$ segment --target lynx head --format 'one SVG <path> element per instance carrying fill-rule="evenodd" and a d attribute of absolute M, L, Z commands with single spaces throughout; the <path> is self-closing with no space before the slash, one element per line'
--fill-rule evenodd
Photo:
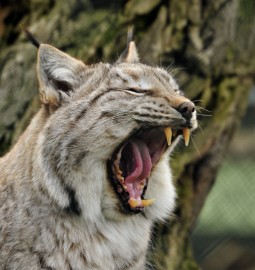
<path fill-rule="evenodd" d="M 115 64 L 101 63 L 93 65 L 86 65 L 51 46 L 43 44 L 39 45 L 37 69 L 40 87 L 40 95 L 46 117 L 45 124 L 39 138 L 41 153 L 38 158 L 43 166 L 45 175 L 45 181 L 53 198 L 65 209 L 71 208 L 73 213 L 82 215 L 92 219 L 97 216 L 102 216 L 113 219 L 125 218 L 135 214 L 142 214 L 151 219 L 163 219 L 172 211 L 174 205 L 175 193 L 168 164 L 168 156 L 180 137 L 184 136 L 186 145 L 188 143 L 190 132 L 197 127 L 195 105 L 185 97 L 172 77 L 162 68 L 150 66 L 140 63 L 134 41 L 129 41 L 126 50 Z"/>

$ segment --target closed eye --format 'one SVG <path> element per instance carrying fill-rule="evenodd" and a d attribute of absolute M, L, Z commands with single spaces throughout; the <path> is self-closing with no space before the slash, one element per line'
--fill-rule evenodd
<path fill-rule="evenodd" d="M 132 88 L 128 88 L 130 89 L 125 89 L 121 90 L 129 94 L 136 96 L 141 96 L 145 95 L 145 91 L 138 89 Z"/>

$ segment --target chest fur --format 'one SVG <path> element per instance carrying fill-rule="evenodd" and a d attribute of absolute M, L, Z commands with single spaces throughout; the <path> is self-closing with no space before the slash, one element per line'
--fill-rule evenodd
<path fill-rule="evenodd" d="M 38 244 L 34 248 L 39 254 L 44 253 L 41 261 L 43 267 L 50 267 L 54 269 L 105 269 L 113 270 L 120 269 L 144 269 L 146 251 L 149 238 L 150 224 L 144 218 L 138 217 L 131 221 L 110 223 L 105 221 L 89 226 L 79 220 L 68 220 L 66 219 L 55 221 L 48 227 L 45 225 L 39 235 Z M 51 226 L 55 227 L 54 231 Z"/>

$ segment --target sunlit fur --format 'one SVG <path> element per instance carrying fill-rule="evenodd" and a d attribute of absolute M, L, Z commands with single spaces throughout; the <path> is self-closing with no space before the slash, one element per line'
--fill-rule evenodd
<path fill-rule="evenodd" d="M 113 65 L 101 63 L 96 65 L 88 66 L 50 46 L 42 44 L 39 48 L 37 69 L 42 107 L 12 150 L 0 160 L 0 269 L 17 269 L 21 270 L 34 269 L 74 270 L 95 269 L 108 270 L 127 269 L 140 270 L 146 268 L 145 257 L 150 238 L 150 231 L 154 221 L 167 219 L 174 209 L 176 193 L 172 181 L 168 158 L 171 147 L 153 169 L 146 194 L 146 198 L 154 198 L 156 203 L 145 208 L 144 213 L 136 214 L 125 214 L 120 206 L 120 201 L 113 190 L 107 171 L 107 163 L 118 146 L 126 140 L 134 130 L 142 127 L 163 126 L 177 126 L 183 122 L 183 118 L 175 108 L 188 99 L 180 95 L 177 84 L 169 74 L 161 68 L 148 66 L 137 62 L 138 58 L 134 43 L 125 56 Z M 194 111 L 192 119 L 193 130 L 196 126 L 196 114 Z"/>

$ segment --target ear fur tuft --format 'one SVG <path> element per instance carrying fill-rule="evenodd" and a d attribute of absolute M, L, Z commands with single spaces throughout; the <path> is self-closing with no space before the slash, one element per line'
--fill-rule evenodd
<path fill-rule="evenodd" d="M 27 38 L 34 46 L 38 48 L 40 47 L 40 43 L 30 31 L 25 26 L 21 24 L 20 26 L 22 31 L 24 32 Z"/>
<path fill-rule="evenodd" d="M 121 55 L 118 61 L 117 62 L 135 63 L 138 63 L 139 61 L 139 57 L 135 43 L 132 39 L 133 39 L 133 27 L 129 28 L 127 36 L 127 46 L 125 50 Z"/>

